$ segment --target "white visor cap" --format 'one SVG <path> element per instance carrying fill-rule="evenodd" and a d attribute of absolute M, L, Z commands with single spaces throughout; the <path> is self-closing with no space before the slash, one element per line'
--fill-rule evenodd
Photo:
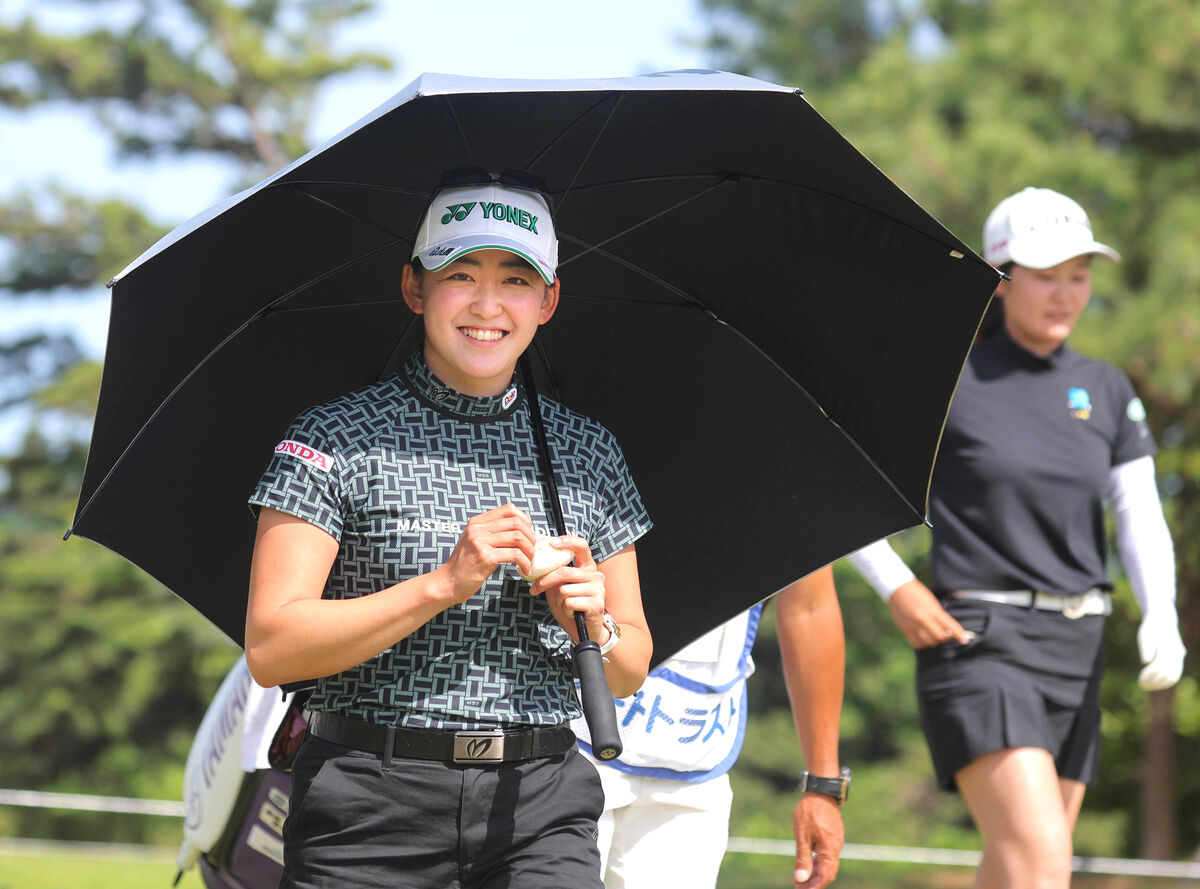
<path fill-rule="evenodd" d="M 984 259 L 997 268 L 1010 261 L 1030 269 L 1047 269 L 1081 255 L 1099 255 L 1118 262 L 1121 256 L 1114 249 L 1095 240 L 1087 214 L 1079 204 L 1070 198 L 1050 189 L 1029 187 L 1001 201 L 989 215 L 983 228 Z"/>
<path fill-rule="evenodd" d="M 548 285 L 553 283 L 558 259 L 558 242 L 555 234 L 549 206 L 544 196 L 534 191 L 494 184 L 449 187 L 436 194 L 423 219 L 414 244 L 413 259 L 419 259 L 424 268 L 435 271 L 471 252 L 488 249 L 500 249 L 516 254 L 530 263 Z"/>

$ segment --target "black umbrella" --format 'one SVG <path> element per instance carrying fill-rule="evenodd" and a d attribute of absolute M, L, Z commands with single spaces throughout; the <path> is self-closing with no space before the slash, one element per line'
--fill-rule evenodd
<path fill-rule="evenodd" d="M 687 71 L 598 81 L 501 81 L 426 75 L 362 121 L 284 171 L 178 228 L 115 279 L 102 392 L 73 532 L 120 552 L 196 607 L 234 640 L 242 640 L 253 526 L 245 501 L 291 418 L 302 409 L 389 373 L 418 341 L 419 327 L 399 301 L 399 276 L 423 207 L 442 169 L 464 165 L 531 169 L 547 180 L 557 199 L 563 293 L 560 311 L 534 344 L 539 389 L 611 427 L 621 444 L 657 527 L 638 544 L 644 598 L 659 663 L 703 631 L 869 541 L 924 521 L 927 485 L 945 415 L 976 326 L 1000 276 L 869 163 L 794 90 L 719 72 Z"/>

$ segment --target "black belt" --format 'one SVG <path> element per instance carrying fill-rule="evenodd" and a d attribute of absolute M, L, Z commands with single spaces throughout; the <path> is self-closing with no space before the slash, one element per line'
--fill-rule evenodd
<path fill-rule="evenodd" d="M 562 754 L 576 744 L 576 736 L 568 726 L 532 727 L 522 729 L 462 730 L 416 729 L 378 725 L 324 711 L 312 712 L 309 721 L 309 731 L 318 738 L 384 756 L 390 742 L 391 756 L 471 764 L 492 764 L 504 762 L 523 761 Z"/>

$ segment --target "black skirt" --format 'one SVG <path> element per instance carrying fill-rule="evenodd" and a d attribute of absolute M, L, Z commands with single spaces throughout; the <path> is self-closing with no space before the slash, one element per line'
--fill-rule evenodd
<path fill-rule="evenodd" d="M 1059 776 L 1093 784 L 1097 776 L 1100 733 L 1099 687 L 1103 669 L 1103 615 L 1069 619 L 1061 613 L 951 597 L 942 604 L 975 637 L 965 645 L 953 642 L 916 651 L 916 686 L 921 719 L 940 787 L 951 791 L 956 790 L 955 773 L 986 753 L 1008 748 L 1034 747 L 1048 750 L 1054 758 Z"/>

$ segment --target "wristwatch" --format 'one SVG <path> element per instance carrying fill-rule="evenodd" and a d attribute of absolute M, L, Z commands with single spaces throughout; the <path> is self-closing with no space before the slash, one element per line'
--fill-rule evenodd
<path fill-rule="evenodd" d="M 851 768 L 842 767 L 838 777 L 820 777 L 811 775 L 807 770 L 802 772 L 799 787 L 801 793 L 810 792 L 818 793 L 832 797 L 840 804 L 845 802 L 848 798 L 852 774 Z"/>
<path fill-rule="evenodd" d="M 600 655 L 606 654 L 620 642 L 621 631 L 617 622 L 609 613 L 605 612 L 603 616 L 604 625 L 609 629 L 609 637 L 600 648 Z"/>

